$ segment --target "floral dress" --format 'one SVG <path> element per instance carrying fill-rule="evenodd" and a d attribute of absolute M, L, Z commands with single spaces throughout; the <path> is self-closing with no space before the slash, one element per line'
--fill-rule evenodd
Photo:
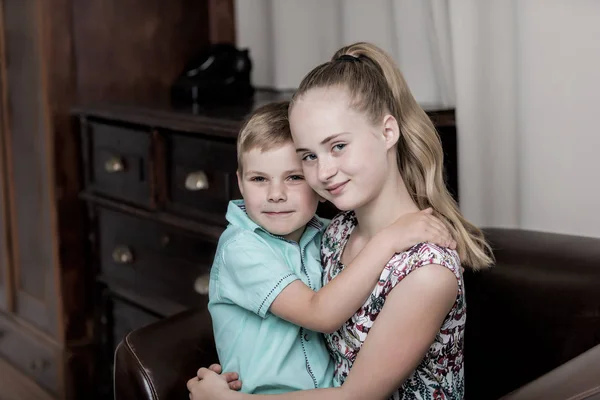
<path fill-rule="evenodd" d="M 349 373 L 360 349 L 384 304 L 387 296 L 395 286 L 399 282 L 411 272 L 423 265 L 438 264 L 449 268 L 456 276 L 459 286 L 458 294 L 455 303 L 446 317 L 440 330 L 424 358 L 413 373 L 392 396 L 390 400 L 435 399 L 462 399 L 464 394 L 464 377 L 463 354 L 466 308 L 460 264 L 457 252 L 428 243 L 420 243 L 406 251 L 395 255 L 386 265 L 374 290 L 360 309 L 336 332 L 326 335 L 327 344 L 335 362 L 335 372 L 334 381 L 337 386 L 343 384 Z M 344 248 L 352 231 L 358 223 L 353 212 L 345 212 L 333 219 L 324 235 L 321 249 L 324 268 L 323 286 L 332 280 L 344 267 L 340 260 Z"/>

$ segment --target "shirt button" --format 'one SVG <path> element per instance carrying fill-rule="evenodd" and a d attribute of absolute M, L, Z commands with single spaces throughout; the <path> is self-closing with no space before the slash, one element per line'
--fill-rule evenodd
<path fill-rule="evenodd" d="M 304 336 L 304 340 L 308 342 L 309 340 L 309 335 L 305 333 Z"/>

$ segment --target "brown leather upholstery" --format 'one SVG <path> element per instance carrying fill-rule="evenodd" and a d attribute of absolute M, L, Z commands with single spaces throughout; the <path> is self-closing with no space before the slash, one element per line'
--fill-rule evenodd
<path fill-rule="evenodd" d="M 572 360 L 562 365 L 549 373 L 502 398 L 502 400 L 528 400 L 532 399 L 559 400 L 569 399 L 574 400 L 584 399 L 591 400 L 600 400 L 600 344 Z"/>
<path fill-rule="evenodd" d="M 593 347 L 600 344 L 600 239 L 596 239 L 518 230 L 488 229 L 486 233 L 494 248 L 498 264 L 493 270 L 478 273 L 466 272 L 467 320 L 465 351 L 466 399 L 471 400 L 497 399 L 503 396 L 507 400 L 593 400 L 600 400 L 600 347 Z M 130 333 L 118 347 L 115 357 L 115 399 L 184 399 L 187 394 L 184 383 L 201 367 L 216 361 L 210 319 L 205 309 L 184 313 Z"/>
<path fill-rule="evenodd" d="M 465 374 L 467 399 L 479 400 L 496 399 L 537 378 L 600 343 L 600 239 L 585 238 L 527 231 L 490 229 L 485 232 L 493 247 L 497 262 L 496 267 L 483 273 L 465 273 L 465 282 L 467 301 L 467 323 L 465 339 Z"/>
<path fill-rule="evenodd" d="M 198 310 L 189 310 L 174 316 L 129 333 L 119 345 L 115 353 L 115 400 L 142 400 L 151 399 L 155 400 L 188 399 L 187 380 L 194 376 L 198 368 L 209 365 L 218 361 L 213 339 L 212 326 L 207 308 Z"/>

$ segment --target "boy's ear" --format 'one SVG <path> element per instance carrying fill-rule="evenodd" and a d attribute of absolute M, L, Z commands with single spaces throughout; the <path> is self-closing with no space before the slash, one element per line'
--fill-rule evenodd
<path fill-rule="evenodd" d="M 400 131 L 399 126 L 397 120 L 393 116 L 388 114 L 384 116 L 383 125 L 383 129 L 384 129 L 383 133 L 386 144 L 386 147 L 388 150 L 394 146 L 398 142 L 400 135 Z"/>
<path fill-rule="evenodd" d="M 239 168 L 236 172 L 237 181 L 239 190 L 242 196 L 243 196 L 243 192 L 242 177 L 241 178 Z"/>

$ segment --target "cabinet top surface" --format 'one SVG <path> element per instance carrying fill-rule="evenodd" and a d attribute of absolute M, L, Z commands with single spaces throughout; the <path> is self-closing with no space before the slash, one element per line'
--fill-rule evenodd
<path fill-rule="evenodd" d="M 205 134 L 233 139 L 237 138 L 238 131 L 244 119 L 260 106 L 276 101 L 290 100 L 294 91 L 279 91 L 257 90 L 253 100 L 245 104 L 229 105 L 222 104 L 181 107 L 153 104 L 126 104 L 110 103 L 83 105 L 77 106 L 71 110 L 71 114 L 76 116 L 134 124 L 155 128 Z M 423 109 L 427 112 L 437 125 L 454 125 L 454 109 L 430 104 L 422 104 Z"/>

